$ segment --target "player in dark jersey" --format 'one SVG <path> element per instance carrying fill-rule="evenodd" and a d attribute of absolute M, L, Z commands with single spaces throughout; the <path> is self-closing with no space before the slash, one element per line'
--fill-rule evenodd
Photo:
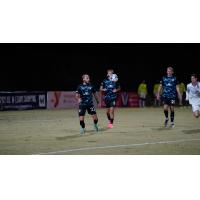
<path fill-rule="evenodd" d="M 157 99 L 160 100 L 160 93 L 162 89 L 162 98 L 161 98 L 163 102 L 164 106 L 165 122 L 165 127 L 169 126 L 168 125 L 168 120 L 169 122 L 168 115 L 168 110 L 170 107 L 171 114 L 170 112 L 171 124 L 172 129 L 175 125 L 174 124 L 174 107 L 176 100 L 177 94 L 177 92 L 180 98 L 180 92 L 177 79 L 175 76 L 173 76 L 174 71 L 172 67 L 168 67 L 167 70 L 167 76 L 163 77 L 160 83 L 159 89 L 158 90 Z"/>
<path fill-rule="evenodd" d="M 108 128 L 113 128 L 114 114 L 114 107 L 116 106 L 117 92 L 120 91 L 120 86 L 118 82 L 118 79 L 113 79 L 113 75 L 114 73 L 113 69 L 109 69 L 108 71 L 107 69 L 107 79 L 103 80 L 103 82 L 101 84 L 100 90 L 104 92 L 104 99 L 107 109 L 107 117 L 109 121 Z"/>
<path fill-rule="evenodd" d="M 88 74 L 85 74 L 82 76 L 83 82 L 82 84 L 78 86 L 76 93 L 76 97 L 78 101 L 79 105 L 79 114 L 80 124 L 81 128 L 80 133 L 83 134 L 85 133 L 85 126 L 84 117 L 87 109 L 88 115 L 89 113 L 92 117 L 94 122 L 94 127 L 97 132 L 98 132 L 98 120 L 95 107 L 94 108 L 93 97 L 94 96 L 97 103 L 98 104 L 99 102 L 97 97 L 95 88 L 90 83 L 90 78 Z"/>

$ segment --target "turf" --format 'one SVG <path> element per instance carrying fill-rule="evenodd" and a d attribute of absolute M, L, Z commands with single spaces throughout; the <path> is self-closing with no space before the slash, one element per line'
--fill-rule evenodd
<path fill-rule="evenodd" d="M 142 109 L 136 108 L 126 108 L 116 109 L 116 115 L 113 129 L 107 129 L 107 121 L 105 113 L 105 109 L 101 109 L 97 110 L 99 121 L 100 130 L 97 134 L 93 129 L 93 124 L 90 116 L 86 115 L 86 135 L 79 135 L 79 123 L 77 114 L 77 110 L 72 109 L 64 110 L 40 110 L 0 112 L 0 155 L 18 155 L 43 154 L 52 155 L 56 154 L 89 155 L 200 155 L 200 119 L 195 119 L 192 115 L 191 110 L 188 106 L 184 108 L 176 108 L 175 119 L 175 128 L 163 128 L 164 117 L 162 108 L 146 108 Z"/>

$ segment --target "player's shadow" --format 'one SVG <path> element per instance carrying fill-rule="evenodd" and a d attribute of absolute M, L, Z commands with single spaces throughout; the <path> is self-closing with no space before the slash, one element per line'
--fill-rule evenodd
<path fill-rule="evenodd" d="M 87 130 L 86 133 L 81 135 L 80 133 L 78 134 L 68 135 L 64 136 L 56 137 L 56 140 L 61 140 L 59 141 L 70 139 L 78 138 L 82 137 L 86 137 L 94 135 L 102 134 L 102 132 L 104 132 L 108 130 L 110 128 L 104 127 L 102 128 L 100 128 L 98 132 L 96 132 L 93 130 Z"/>
<path fill-rule="evenodd" d="M 157 131 L 166 131 L 172 129 L 171 127 L 166 127 L 168 128 L 164 127 L 161 127 L 157 128 L 152 128 L 152 130 Z"/>
<path fill-rule="evenodd" d="M 185 134 L 198 134 L 199 133 L 200 135 L 200 129 L 193 129 L 189 130 L 183 130 L 182 132 Z"/>

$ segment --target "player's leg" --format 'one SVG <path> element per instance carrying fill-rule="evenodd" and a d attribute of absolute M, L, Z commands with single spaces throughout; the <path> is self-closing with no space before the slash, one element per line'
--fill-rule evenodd
<path fill-rule="evenodd" d="M 110 114 L 110 108 L 107 108 L 106 114 L 109 122 L 109 124 L 111 119 Z"/>
<path fill-rule="evenodd" d="M 156 108 L 158 104 L 156 103 L 158 103 L 156 94 L 154 94 L 154 105 Z"/>
<path fill-rule="evenodd" d="M 140 93 L 139 95 L 139 106 L 141 109 L 142 105 L 142 98 Z"/>
<path fill-rule="evenodd" d="M 98 128 L 98 119 L 95 107 L 92 105 L 93 106 L 89 106 L 87 109 L 89 115 L 90 114 L 91 115 L 93 120 L 95 132 L 96 130 L 98 132 L 99 129 Z"/>
<path fill-rule="evenodd" d="M 113 119 L 111 107 L 112 107 L 111 102 L 112 101 L 108 99 L 105 101 L 107 110 L 106 114 L 108 119 L 108 128 L 112 128 Z"/>
<path fill-rule="evenodd" d="M 109 128 L 113 128 L 114 116 L 114 107 L 112 107 L 114 106 L 110 107 L 110 121 Z"/>
<path fill-rule="evenodd" d="M 145 106 L 145 101 L 143 97 L 142 102 L 142 108 L 146 107 Z"/>
<path fill-rule="evenodd" d="M 195 118 L 199 118 L 200 114 L 199 111 L 196 111 L 193 113 Z"/>
<path fill-rule="evenodd" d="M 167 127 L 169 119 L 168 116 L 168 104 L 164 103 L 164 108 L 165 122 L 164 123 L 165 127 Z"/>
<path fill-rule="evenodd" d="M 182 92 L 179 98 L 179 106 L 182 106 L 183 105 L 182 100 L 183 102 L 183 95 Z"/>
<path fill-rule="evenodd" d="M 84 116 L 79 116 L 80 124 L 81 128 L 80 129 L 80 133 L 83 134 L 85 133 L 85 127 Z"/>
<path fill-rule="evenodd" d="M 85 133 L 85 125 L 84 118 L 86 110 L 85 106 L 81 105 L 79 105 L 79 119 L 81 128 L 80 129 L 80 133 L 83 134 Z"/>
<path fill-rule="evenodd" d="M 171 125 L 172 129 L 175 125 L 174 124 L 174 120 L 175 114 L 174 107 L 172 104 L 170 107 L 170 113 Z"/>
<path fill-rule="evenodd" d="M 92 115 L 92 116 L 94 124 L 94 127 L 95 131 L 99 132 L 97 131 L 99 131 L 98 124 L 98 119 L 97 114 L 96 114 Z"/>
<path fill-rule="evenodd" d="M 143 93 L 142 104 L 143 109 L 145 106 L 146 108 L 146 94 Z"/>
<path fill-rule="evenodd" d="M 111 101 L 110 102 L 110 122 L 108 127 L 111 128 L 113 128 L 114 118 L 114 109 L 116 105 L 116 100 L 115 99 Z"/>
<path fill-rule="evenodd" d="M 199 118 L 200 116 L 200 106 L 195 104 L 192 104 L 192 106 L 193 114 L 195 118 Z"/>

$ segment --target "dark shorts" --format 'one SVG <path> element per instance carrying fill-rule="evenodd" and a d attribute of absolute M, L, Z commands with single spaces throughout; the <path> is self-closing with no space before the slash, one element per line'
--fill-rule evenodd
<path fill-rule="evenodd" d="M 85 115 L 87 109 L 88 114 L 93 115 L 97 114 L 96 113 L 96 110 L 94 106 L 95 105 L 79 105 L 79 116 L 85 116 Z"/>
<path fill-rule="evenodd" d="M 164 98 L 163 96 L 162 100 L 164 105 L 173 106 L 175 105 L 176 101 L 176 99 L 174 98 Z"/>
<path fill-rule="evenodd" d="M 116 100 L 111 100 L 105 99 L 106 108 L 109 108 L 117 106 L 116 105 Z"/>

